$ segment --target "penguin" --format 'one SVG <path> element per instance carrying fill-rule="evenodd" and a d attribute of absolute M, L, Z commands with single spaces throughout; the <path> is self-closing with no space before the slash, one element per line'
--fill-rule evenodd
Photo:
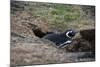
<path fill-rule="evenodd" d="M 72 39 L 78 31 L 72 30 L 73 29 L 67 30 L 66 31 L 61 33 L 50 32 L 46 31 L 48 32 L 44 32 L 41 30 L 42 29 L 37 26 L 33 24 L 29 23 L 29 26 L 33 26 L 32 30 L 35 35 L 36 36 L 40 38 L 47 39 L 55 43 L 58 48 L 63 48 L 67 46 L 68 46 L 68 43 L 69 45 L 72 41 Z"/>
<path fill-rule="evenodd" d="M 54 33 L 48 34 L 43 37 L 45 39 L 47 39 L 55 43 L 58 48 L 63 48 L 67 46 L 68 46 L 68 44 L 72 43 L 72 39 L 76 34 L 78 31 L 70 30 L 66 30 L 65 32 L 59 33 Z"/>

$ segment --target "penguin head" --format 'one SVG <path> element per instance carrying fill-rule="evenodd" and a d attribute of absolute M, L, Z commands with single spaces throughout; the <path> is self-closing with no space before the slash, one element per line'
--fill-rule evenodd
<path fill-rule="evenodd" d="M 71 30 L 67 30 L 66 32 L 65 30 L 66 37 L 71 38 L 73 38 L 77 32 L 78 31 Z"/>

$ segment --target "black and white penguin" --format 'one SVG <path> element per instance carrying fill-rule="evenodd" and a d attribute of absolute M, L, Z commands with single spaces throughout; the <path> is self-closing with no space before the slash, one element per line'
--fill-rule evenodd
<path fill-rule="evenodd" d="M 32 30 L 35 35 L 36 36 L 40 38 L 47 39 L 53 42 L 58 46 L 56 47 L 63 48 L 65 47 L 72 42 L 72 38 L 74 37 L 77 32 L 74 30 L 66 30 L 66 31 L 61 33 L 49 32 L 43 32 L 40 28 L 35 25 L 31 24 L 28 25 L 33 26 Z"/>
<path fill-rule="evenodd" d="M 65 32 L 61 33 L 53 33 L 45 35 L 43 38 L 47 39 L 53 42 L 57 45 L 58 48 L 63 48 L 67 46 L 68 46 L 68 43 L 69 45 L 72 41 L 73 36 L 74 37 L 77 32 L 73 30 L 66 30 Z"/>

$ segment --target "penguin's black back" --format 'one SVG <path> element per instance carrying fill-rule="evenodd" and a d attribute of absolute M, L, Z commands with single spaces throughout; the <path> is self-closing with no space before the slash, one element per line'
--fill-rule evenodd
<path fill-rule="evenodd" d="M 60 34 L 54 33 L 50 34 L 49 34 L 43 37 L 45 39 L 47 39 L 54 42 L 55 43 L 57 43 L 55 44 L 59 46 L 59 44 L 61 44 L 65 42 L 71 38 L 67 38 L 66 35 L 61 34 L 59 33 Z"/>

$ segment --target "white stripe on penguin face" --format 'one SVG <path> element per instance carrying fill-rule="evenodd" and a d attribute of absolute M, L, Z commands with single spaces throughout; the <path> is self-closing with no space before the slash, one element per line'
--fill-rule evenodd
<path fill-rule="evenodd" d="M 68 31 L 66 34 L 67 37 L 71 38 L 69 35 L 69 33 L 72 33 L 72 31 Z"/>

